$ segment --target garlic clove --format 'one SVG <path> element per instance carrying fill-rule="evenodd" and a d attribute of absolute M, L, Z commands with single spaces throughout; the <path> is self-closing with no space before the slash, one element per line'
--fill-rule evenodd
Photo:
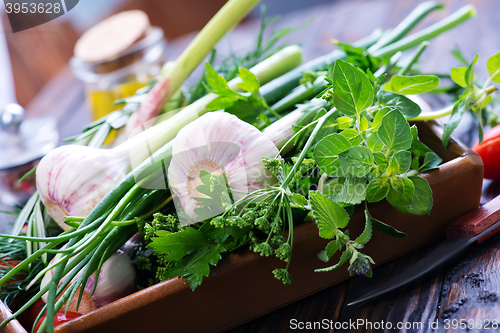
<path fill-rule="evenodd" d="M 182 129 L 174 140 L 172 147 L 172 159 L 168 171 L 169 186 L 176 195 L 183 209 L 190 218 L 196 221 L 196 214 L 194 210 L 198 202 L 192 197 L 204 197 L 195 187 L 201 184 L 200 171 L 204 171 L 218 175 L 224 173 L 227 178 L 228 185 L 232 192 L 233 199 L 237 201 L 247 194 L 265 186 L 261 183 L 274 183 L 275 179 L 264 167 L 263 158 L 274 158 L 278 153 L 276 146 L 254 126 L 242 121 L 235 116 L 224 112 L 207 113 Z"/>

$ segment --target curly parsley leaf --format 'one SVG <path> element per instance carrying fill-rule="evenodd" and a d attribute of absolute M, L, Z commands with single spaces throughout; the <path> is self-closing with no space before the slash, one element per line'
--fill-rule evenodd
<path fill-rule="evenodd" d="M 200 285 L 203 278 L 209 275 L 210 271 L 210 265 L 215 266 L 221 258 L 221 254 L 227 250 L 222 246 L 211 240 L 201 231 L 191 227 L 189 227 L 181 231 L 175 233 L 171 233 L 167 231 L 156 231 L 158 237 L 152 238 L 152 242 L 147 247 L 150 249 L 155 250 L 158 255 L 167 254 L 163 260 L 177 263 L 165 272 L 163 278 L 168 279 L 177 276 L 187 277 L 185 283 L 191 283 L 190 286 L 193 290 Z"/>

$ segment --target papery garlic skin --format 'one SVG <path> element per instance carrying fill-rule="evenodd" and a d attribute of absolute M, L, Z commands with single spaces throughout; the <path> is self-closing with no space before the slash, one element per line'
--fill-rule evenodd
<path fill-rule="evenodd" d="M 97 308 L 103 306 L 128 295 L 133 292 L 135 281 L 135 270 L 129 257 L 121 251 L 118 251 L 111 256 L 108 260 L 104 262 L 97 280 L 97 286 L 92 297 Z M 95 283 L 95 272 L 89 278 L 85 287 L 86 292 L 92 293 Z"/>
<path fill-rule="evenodd" d="M 104 196 L 122 180 L 130 169 L 128 153 L 123 150 L 106 150 L 82 146 L 71 145 L 59 147 L 48 153 L 40 162 L 36 171 L 36 178 L 37 188 L 41 199 L 50 216 L 55 220 L 62 229 L 67 230 L 71 228 L 63 222 L 64 216 L 86 216 Z"/>
<path fill-rule="evenodd" d="M 128 295 L 133 292 L 136 274 L 134 267 L 130 259 L 125 253 L 118 251 L 105 261 L 101 268 L 95 291 L 94 287 L 96 279 L 96 274 L 94 273 L 89 277 L 85 286 L 80 307 L 78 313 L 85 314 L 95 309 L 103 306 Z M 45 274 L 41 282 L 40 288 L 42 288 L 50 282 L 54 273 L 54 268 Z M 76 305 L 79 293 L 79 290 L 71 301 L 69 311 L 76 312 Z M 57 254 L 51 261 L 51 265 L 61 259 L 61 254 Z M 41 297 L 46 304 L 48 292 Z M 60 280 L 64 281 L 65 277 Z M 75 279 L 81 274 L 79 273 Z M 68 260 L 71 262 L 72 258 Z"/>
<path fill-rule="evenodd" d="M 200 175 L 201 170 L 219 175 L 223 173 L 227 176 L 228 185 L 232 192 L 233 199 L 237 201 L 248 193 L 266 187 L 261 182 L 269 184 L 275 182 L 275 178 L 264 167 L 263 158 L 275 158 L 279 153 L 273 142 L 261 133 L 258 129 L 230 114 L 222 112 L 207 113 L 182 129 L 174 140 L 172 147 L 172 159 L 168 171 L 168 180 L 171 188 L 180 202 L 185 213 L 196 222 L 196 214 L 194 210 L 198 202 L 192 197 L 203 197 L 204 195 L 198 192 L 196 187 L 201 184 Z"/>

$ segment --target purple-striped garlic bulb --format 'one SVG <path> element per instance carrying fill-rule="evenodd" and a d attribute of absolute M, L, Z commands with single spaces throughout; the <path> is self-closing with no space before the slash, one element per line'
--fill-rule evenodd
<path fill-rule="evenodd" d="M 271 140 L 266 137 L 258 129 L 230 114 L 221 112 L 205 114 L 182 129 L 174 140 L 172 147 L 172 160 L 168 169 L 168 179 L 170 187 L 177 197 L 176 202 L 177 206 L 181 205 L 185 213 L 194 221 L 198 221 L 195 209 L 198 204 L 196 197 L 207 197 L 197 190 L 197 186 L 201 185 L 200 172 L 203 171 L 220 176 L 223 172 L 227 179 L 227 183 L 235 202 L 247 194 L 265 187 L 264 183 L 275 183 L 275 178 L 264 167 L 263 158 L 275 158 L 278 154 L 278 150 Z"/>
<path fill-rule="evenodd" d="M 64 216 L 87 216 L 94 206 L 113 188 L 122 180 L 130 169 L 129 158 L 127 152 L 117 148 L 108 150 L 76 145 L 69 145 L 56 148 L 50 152 L 42 159 L 37 168 L 36 175 L 37 190 L 43 203 L 49 214 L 62 229 L 67 230 L 71 228 L 64 223 Z"/>
<path fill-rule="evenodd" d="M 102 266 L 97 281 L 97 285 L 94 292 L 94 288 L 96 281 L 96 274 L 94 273 L 89 277 L 85 286 L 81 302 L 78 313 L 85 314 L 95 309 L 103 306 L 128 295 L 132 293 L 134 289 L 136 272 L 133 265 L 129 257 L 121 251 L 118 251 L 105 261 Z M 54 273 L 54 269 L 47 272 L 44 276 L 41 283 L 41 289 L 50 282 Z M 76 312 L 76 308 L 79 290 L 73 298 L 70 303 L 69 311 Z M 59 254 L 52 258 L 51 265 L 61 259 L 61 255 Z M 47 302 L 47 292 L 42 297 L 43 302 Z"/>

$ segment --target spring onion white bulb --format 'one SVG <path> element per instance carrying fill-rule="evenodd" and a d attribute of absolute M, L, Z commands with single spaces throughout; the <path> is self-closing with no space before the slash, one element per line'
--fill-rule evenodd
<path fill-rule="evenodd" d="M 195 209 L 197 205 L 196 197 L 205 197 L 197 190 L 197 186 L 203 183 L 199 175 L 202 170 L 212 174 L 220 175 L 224 173 L 227 179 L 227 184 L 231 191 L 234 201 L 238 200 L 246 194 L 265 187 L 264 183 L 275 182 L 274 178 L 264 167 L 263 158 L 275 158 L 278 153 L 276 146 L 254 126 L 242 121 L 235 116 L 224 112 L 216 112 L 206 114 L 182 129 L 175 139 L 172 145 L 172 159 L 168 171 L 168 180 L 171 188 L 176 195 L 184 211 L 191 219 L 196 220 Z"/>
<path fill-rule="evenodd" d="M 271 140 L 278 149 L 282 149 L 281 154 L 283 155 L 289 151 L 293 148 L 293 142 L 289 142 L 284 149 L 283 147 L 287 142 L 296 132 L 293 127 L 304 114 L 303 110 L 297 109 L 289 114 L 273 123 L 264 129 L 262 133 Z"/>

